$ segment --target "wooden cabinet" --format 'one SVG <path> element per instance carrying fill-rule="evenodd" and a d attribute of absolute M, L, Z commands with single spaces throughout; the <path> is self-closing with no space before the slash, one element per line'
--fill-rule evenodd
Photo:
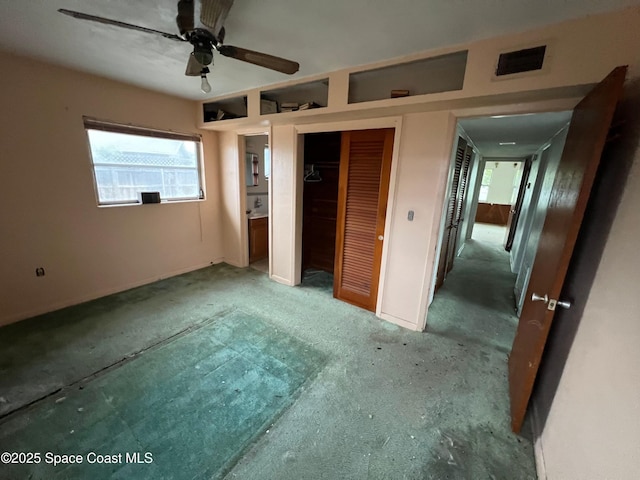
<path fill-rule="evenodd" d="M 262 217 L 260 218 L 253 218 L 249 219 L 249 262 L 251 263 L 268 257 L 269 252 L 268 247 L 268 217 Z"/>
<path fill-rule="evenodd" d="M 508 222 L 510 211 L 513 207 L 511 205 L 503 204 L 498 204 L 478 203 L 477 211 L 475 221 L 479 223 L 486 223 L 506 226 Z"/>

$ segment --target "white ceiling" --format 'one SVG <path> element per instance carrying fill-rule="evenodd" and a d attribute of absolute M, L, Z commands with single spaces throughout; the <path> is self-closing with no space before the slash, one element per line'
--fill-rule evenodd
<path fill-rule="evenodd" d="M 547 113 L 462 119 L 458 122 L 484 157 L 523 157 L 534 153 L 570 121 L 572 112 L 551 112 Z M 515 145 L 499 145 L 500 142 L 515 142 Z"/>
<path fill-rule="evenodd" d="M 236 0 L 226 22 L 226 44 L 257 50 L 298 61 L 301 67 L 294 79 L 435 48 L 532 28 L 568 19 L 638 4 L 638 0 L 499 0 L 311 0 Z M 0 49 L 28 56 L 186 98 L 196 99 L 224 94 L 279 82 L 291 77 L 217 55 L 210 79 L 214 90 L 207 96 L 199 91 L 200 78 L 183 76 L 191 46 L 164 38 L 72 18 L 55 12 L 60 7 L 174 33 L 177 0 L 0 0 Z"/>

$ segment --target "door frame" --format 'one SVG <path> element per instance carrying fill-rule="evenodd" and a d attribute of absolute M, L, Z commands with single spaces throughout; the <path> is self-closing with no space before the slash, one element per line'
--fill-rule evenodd
<path fill-rule="evenodd" d="M 239 194 L 239 200 L 241 218 L 240 227 L 241 249 L 241 266 L 245 267 L 249 266 L 249 240 L 248 223 L 246 220 L 246 213 L 247 205 L 246 200 L 247 196 L 245 163 L 246 147 L 246 137 L 255 136 L 266 136 L 271 150 L 271 127 L 267 128 L 254 128 L 237 131 L 238 157 L 238 171 L 240 179 Z M 272 210 L 271 204 L 272 200 L 271 188 L 272 182 L 268 182 L 268 204 L 267 206 L 270 217 Z M 269 222 L 268 241 L 270 247 L 272 243 L 271 222 Z M 271 250 L 269 247 L 269 275 L 271 274 L 272 268 Z M 241 221 L 243 217 L 245 221 Z"/>
<path fill-rule="evenodd" d="M 460 129 L 458 123 L 462 119 L 496 116 L 543 113 L 573 110 L 583 97 L 570 97 L 548 100 L 534 101 L 526 103 L 494 105 L 479 107 L 456 109 L 450 110 L 455 120 L 456 126 L 450 147 L 449 168 L 451 170 L 451 162 L 455 156 L 455 140 L 460 132 L 464 133 L 463 137 L 469 141 L 465 131 Z M 425 293 L 427 300 L 424 315 L 421 315 L 422 323 L 417 327 L 421 330 L 425 330 L 428 324 L 428 310 L 434 298 L 438 266 L 437 261 L 441 252 L 445 226 L 446 206 L 446 201 L 450 193 L 449 186 L 452 176 L 452 172 L 448 171 L 446 183 L 443 187 L 439 203 L 440 218 L 433 225 L 438 227 L 437 234 L 438 240 L 433 263 L 425 273 L 424 285 L 429 285 L 429 290 Z M 477 197 L 471 205 L 471 212 L 473 209 L 473 204 L 477 204 Z M 484 158 L 480 156 L 478 161 L 484 162 Z M 477 196 L 478 189 L 475 194 Z"/>
<path fill-rule="evenodd" d="M 382 118 L 307 124 L 294 126 L 297 145 L 304 144 L 300 137 L 307 133 L 337 132 L 389 128 L 394 128 L 394 137 L 389 184 L 389 190 L 387 198 L 387 212 L 384 229 L 384 238 L 379 277 L 375 312 L 376 316 L 384 319 L 384 315 L 381 311 L 382 298 L 383 298 L 389 247 L 391 239 L 388 234 L 390 230 L 395 211 L 397 178 L 402 128 L 402 115 Z M 295 209 L 294 248 L 292 261 L 295 266 L 294 278 L 297 285 L 301 282 L 302 270 L 302 250 L 303 182 L 296 182 L 295 196 L 296 204 Z M 304 153 L 302 148 L 297 148 L 296 169 L 299 173 L 304 171 Z M 392 322 L 398 322 L 394 318 Z"/>

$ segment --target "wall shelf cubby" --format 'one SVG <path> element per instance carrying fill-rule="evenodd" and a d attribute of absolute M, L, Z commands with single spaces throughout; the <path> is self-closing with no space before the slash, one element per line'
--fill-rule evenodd
<path fill-rule="evenodd" d="M 204 122 L 212 122 L 247 117 L 247 96 L 239 96 L 215 101 L 203 104 L 203 116 Z"/>
<path fill-rule="evenodd" d="M 329 78 L 323 79 L 260 92 L 261 103 L 260 108 L 260 114 L 264 115 L 317 108 L 322 108 L 327 106 L 328 98 L 328 90 Z"/>
<path fill-rule="evenodd" d="M 463 86 L 467 60 L 467 50 L 458 52 L 370 70 L 352 73 L 349 76 L 349 87 L 348 100 L 349 104 L 393 98 L 461 90 Z"/>

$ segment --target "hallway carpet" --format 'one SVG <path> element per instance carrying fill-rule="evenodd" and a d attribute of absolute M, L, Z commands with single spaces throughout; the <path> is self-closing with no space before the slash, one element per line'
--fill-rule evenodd
<path fill-rule="evenodd" d="M 91 465 L 91 478 L 260 479 L 535 479 L 535 470 L 531 442 L 510 432 L 506 356 L 516 323 L 505 312 L 508 267 L 497 265 L 506 259 L 476 241 L 470 243 L 431 306 L 427 333 L 410 332 L 378 319 L 372 314 L 334 299 L 321 276 L 294 289 L 275 283 L 253 268 L 241 269 L 222 264 L 25 321 L 0 329 L 0 406 L 5 414 L 0 420 L 0 451 L 81 454 L 91 451 L 109 454 L 149 448 L 154 462 L 140 465 Z M 223 373 L 214 359 L 224 351 L 245 367 Z M 224 418 L 246 419 L 258 411 L 257 421 L 242 420 L 223 434 Z M 263 367 L 269 362 L 286 365 L 289 378 Z M 208 384 L 193 365 L 208 369 L 220 383 Z M 52 477 L 33 466 L 26 468 L 33 479 Z M 52 472 L 60 478 L 83 478 L 65 474 L 61 465 Z M 481 264 L 500 274 L 495 285 Z M 127 419 L 143 415 L 146 428 Z M 97 408 L 106 400 L 113 397 L 111 410 Z M 224 330 L 232 321 L 244 328 Z M 262 414 L 268 398 L 274 408 Z M 73 420 L 87 427 L 80 430 L 68 422 Z M 99 411 L 105 420 L 89 421 Z M 231 444 L 236 433 L 244 441 Z M 199 441 L 190 440 L 191 431 L 197 433 Z M 0 478 L 8 478 L 2 465 Z"/>
<path fill-rule="evenodd" d="M 430 308 L 427 332 L 439 334 L 454 338 L 485 344 L 505 353 L 510 352 L 518 322 L 515 312 L 515 299 L 513 291 L 516 277 L 510 270 L 508 254 L 502 246 L 505 231 L 504 227 L 485 224 L 475 224 L 473 238 L 467 241 L 461 255 L 455 260 L 453 269 L 449 274 L 443 287 L 438 291 Z"/>

